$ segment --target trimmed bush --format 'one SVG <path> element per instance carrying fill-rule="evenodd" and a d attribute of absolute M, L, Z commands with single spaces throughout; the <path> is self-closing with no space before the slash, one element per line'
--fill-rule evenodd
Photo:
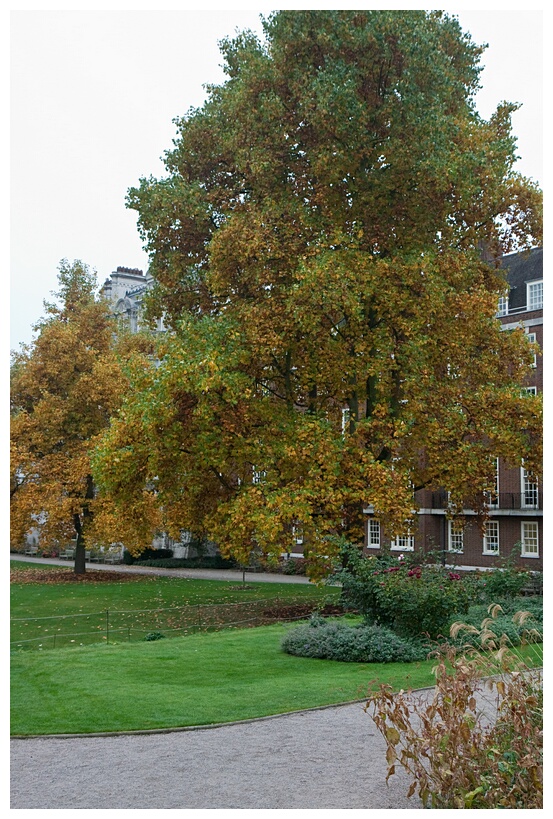
<path fill-rule="evenodd" d="M 390 629 L 380 626 L 363 624 L 352 626 L 341 622 L 325 620 L 316 614 L 308 624 L 298 626 L 287 633 L 281 644 L 282 649 L 287 653 L 297 656 L 348 662 L 375 663 L 410 662 L 426 659 L 430 648 L 421 641 L 406 640 L 393 633 Z"/>
<path fill-rule="evenodd" d="M 146 560 L 153 559 L 157 560 L 167 558 L 173 558 L 173 550 L 169 549 L 155 549 L 152 547 L 147 547 L 137 556 L 133 556 L 126 548 L 123 553 L 123 563 L 129 565 Z"/>
<path fill-rule="evenodd" d="M 221 569 L 229 569 L 236 568 L 236 564 L 234 560 L 226 559 L 219 555 L 214 556 L 191 558 L 177 558 L 169 557 L 158 559 L 135 560 L 133 565 L 163 568 L 198 568 Z"/>

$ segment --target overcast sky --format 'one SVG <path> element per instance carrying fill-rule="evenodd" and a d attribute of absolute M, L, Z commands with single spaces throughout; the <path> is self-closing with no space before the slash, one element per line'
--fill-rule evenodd
<path fill-rule="evenodd" d="M 268 13 L 271 7 L 256 7 L 256 11 L 12 11 L 11 25 L 11 349 L 32 339 L 31 325 L 42 315 L 42 302 L 56 286 L 57 267 L 61 258 L 80 259 L 96 269 L 101 284 L 118 265 L 147 269 L 147 259 L 138 236 L 135 212 L 125 209 L 125 192 L 143 176 L 163 176 L 162 153 L 171 146 L 176 131 L 171 120 L 204 101 L 203 84 L 223 81 L 218 40 L 246 27 L 261 31 L 259 15 Z M 516 168 L 542 185 L 542 62 L 543 16 L 540 10 L 463 11 L 458 4 L 452 10 L 477 43 L 490 43 L 484 58 L 483 86 L 476 103 L 486 119 L 502 99 L 522 103 L 523 108 L 512 117 L 521 160 Z"/>

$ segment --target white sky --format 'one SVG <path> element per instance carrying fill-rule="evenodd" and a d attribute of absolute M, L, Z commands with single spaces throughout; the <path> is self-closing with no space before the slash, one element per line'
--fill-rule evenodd
<path fill-rule="evenodd" d="M 148 269 L 137 230 L 135 212 L 125 209 L 125 192 L 143 176 L 163 176 L 162 153 L 171 146 L 175 131 L 172 119 L 204 101 L 203 84 L 223 81 L 218 40 L 246 27 L 260 31 L 259 14 L 270 12 L 270 7 L 241 11 L 210 11 L 207 1 L 202 10 L 146 11 L 13 10 L 11 16 L 11 349 L 32 339 L 31 325 L 42 315 L 42 302 L 56 286 L 57 268 L 61 258 L 80 259 L 96 269 L 100 284 L 119 265 Z M 523 103 L 523 109 L 512 118 L 521 158 L 517 169 L 542 184 L 542 75 L 543 13 L 539 10 L 462 11 L 457 3 L 452 10 L 477 43 L 489 42 L 481 81 L 484 87 L 477 100 L 481 114 L 487 118 L 502 99 Z"/>

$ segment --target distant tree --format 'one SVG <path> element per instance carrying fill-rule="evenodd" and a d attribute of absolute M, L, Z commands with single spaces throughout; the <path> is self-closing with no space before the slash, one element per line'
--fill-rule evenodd
<path fill-rule="evenodd" d="M 40 520 L 40 542 L 47 547 L 76 537 L 75 573 L 85 572 L 85 542 L 94 532 L 94 517 L 98 511 L 108 515 L 109 501 L 98 497 L 90 466 L 90 455 L 99 434 L 107 428 L 111 415 L 120 405 L 127 383 L 120 363 L 130 357 L 132 349 L 146 346 L 148 341 L 115 336 L 116 327 L 105 302 L 95 296 L 96 276 L 80 260 L 70 264 L 64 259 L 59 268 L 58 303 L 45 304 L 46 315 L 35 329 L 37 334 L 34 341 L 13 354 L 11 373 L 11 508 L 12 542 L 17 543 Z"/>
<path fill-rule="evenodd" d="M 539 469 L 540 398 L 520 394 L 530 355 L 522 332 L 502 333 L 495 317 L 498 296 L 506 289 L 498 260 L 501 253 L 541 241 L 541 196 L 537 187 L 514 172 L 515 146 L 510 119 L 517 106 L 503 102 L 487 122 L 477 114 L 474 103 L 481 51 L 453 18 L 438 11 L 354 11 L 280 11 L 264 20 L 265 43 L 248 31 L 222 43 L 227 82 L 209 88 L 207 103 L 177 121 L 178 137 L 166 158 L 167 178 L 145 179 L 129 193 L 129 205 L 136 209 L 156 282 L 149 309 L 173 330 L 159 344 L 160 368 L 141 372 L 96 456 L 96 475 L 121 510 L 132 503 L 136 515 L 125 517 L 125 527 L 146 526 L 153 498 L 170 531 L 186 527 L 209 536 L 244 563 L 255 548 L 273 556 L 293 549 L 300 528 L 314 574 L 322 573 L 340 535 L 358 542 L 362 536 L 363 508 L 370 503 L 392 534 L 404 530 L 413 510 L 413 489 L 447 487 L 453 504 L 482 508 L 498 456 Z"/>

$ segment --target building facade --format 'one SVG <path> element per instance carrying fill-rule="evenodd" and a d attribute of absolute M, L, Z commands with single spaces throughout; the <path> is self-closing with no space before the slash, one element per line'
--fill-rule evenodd
<path fill-rule="evenodd" d="M 386 539 L 379 523 L 367 508 L 365 551 L 372 554 L 384 545 L 399 552 L 418 549 L 441 552 L 443 562 L 466 568 L 495 568 L 508 558 L 514 557 L 517 564 L 531 571 L 541 571 L 543 567 L 543 488 L 531 480 L 524 468 L 513 468 L 498 458 L 496 465 L 496 487 L 489 500 L 489 516 L 482 530 L 474 511 L 469 509 L 463 510 L 463 524 L 447 517 L 448 492 L 423 490 L 416 493 L 417 515 L 415 531 L 392 541 Z M 497 318 L 505 331 L 522 327 L 536 348 L 531 377 L 523 388 L 533 393 L 541 393 L 543 389 L 543 249 L 539 248 L 527 253 L 517 253 L 504 257 L 502 264 L 506 272 L 508 288 L 504 297 L 499 300 Z"/>
<path fill-rule="evenodd" d="M 119 266 L 106 280 L 100 290 L 100 295 L 109 301 L 114 315 L 127 322 L 132 332 L 136 332 L 142 327 L 143 305 L 143 300 L 149 289 L 153 286 L 154 280 L 150 273 L 144 274 L 142 270 L 134 268 L 128 268 Z M 155 330 L 164 331 L 163 320 L 159 319 Z"/>

